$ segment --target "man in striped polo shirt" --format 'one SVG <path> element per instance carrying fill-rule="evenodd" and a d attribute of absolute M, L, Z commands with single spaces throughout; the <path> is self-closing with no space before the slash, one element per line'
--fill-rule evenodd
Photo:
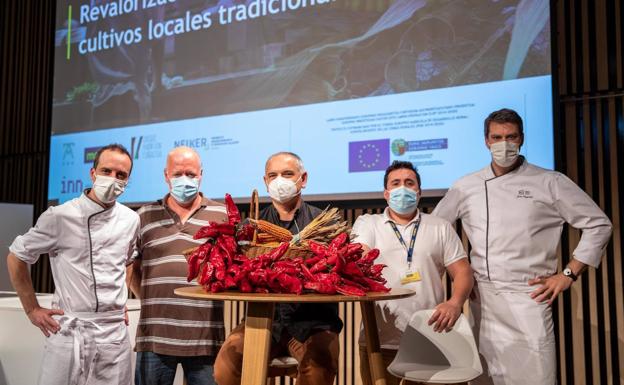
<path fill-rule="evenodd" d="M 200 227 L 207 225 L 209 221 L 228 222 L 225 206 L 203 197 L 199 190 L 202 174 L 200 157 L 193 149 L 186 147 L 177 147 L 168 154 L 165 175 L 170 192 L 162 199 L 142 207 L 138 211 L 141 223 L 137 260 L 133 263 L 131 283 L 132 290 L 141 300 L 141 313 L 137 333 L 136 346 L 137 356 L 135 378 L 135 385 L 172 384 L 178 362 L 182 365 L 187 385 L 214 384 L 213 373 L 214 359 L 224 339 L 223 302 L 186 299 L 174 296 L 173 289 L 187 285 L 187 263 L 183 254 L 184 250 L 200 245 L 205 240 L 194 240 L 193 236 Z"/>

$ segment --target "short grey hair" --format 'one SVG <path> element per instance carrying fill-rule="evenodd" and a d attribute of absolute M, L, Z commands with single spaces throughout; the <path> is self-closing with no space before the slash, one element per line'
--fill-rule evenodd
<path fill-rule="evenodd" d="M 265 164 L 265 173 L 268 166 L 269 161 L 275 157 L 284 155 L 285 156 L 290 156 L 296 159 L 297 165 L 301 173 L 305 173 L 305 168 L 302 159 L 296 154 L 292 152 L 285 151 L 281 151 L 273 154 L 269 156 Z"/>

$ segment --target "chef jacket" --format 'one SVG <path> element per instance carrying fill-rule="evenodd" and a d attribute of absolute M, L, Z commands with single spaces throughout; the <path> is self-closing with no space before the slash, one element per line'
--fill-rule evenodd
<path fill-rule="evenodd" d="M 10 251 L 27 264 L 34 264 L 42 254 L 48 254 L 55 285 L 53 307 L 74 313 L 102 312 L 123 309 L 127 300 L 127 290 L 125 280 L 125 269 L 131 258 L 139 226 L 139 217 L 134 211 L 119 203 L 105 209 L 86 195 L 87 190 L 82 195 L 59 206 L 48 208 L 38 219 L 36 225 L 25 234 L 17 237 L 10 247 Z"/>
<path fill-rule="evenodd" d="M 432 213 L 453 223 L 459 218 L 471 244 L 471 264 L 476 274 L 477 281 L 490 281 L 508 284 L 526 286 L 528 281 L 539 276 L 548 276 L 557 272 L 557 259 L 556 252 L 564 222 L 584 231 L 573 254 L 574 258 L 590 266 L 597 267 L 611 234 L 611 222 L 591 198 L 566 176 L 558 172 L 540 168 L 523 160 L 522 164 L 514 170 L 504 175 L 496 177 L 490 165 L 479 171 L 461 178 L 450 189 Z"/>

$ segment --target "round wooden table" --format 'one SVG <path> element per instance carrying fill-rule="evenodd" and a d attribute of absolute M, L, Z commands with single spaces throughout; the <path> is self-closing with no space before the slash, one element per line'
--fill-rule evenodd
<path fill-rule="evenodd" d="M 173 292 L 179 296 L 188 298 L 227 301 L 245 301 L 247 305 L 245 321 L 245 330 L 242 375 L 242 385 L 264 385 L 266 381 L 270 347 L 273 316 L 275 303 L 317 303 L 360 302 L 368 355 L 373 383 L 377 385 L 385 385 L 385 369 L 381 354 L 377 327 L 374 312 L 374 301 L 384 300 L 393 300 L 412 296 L 416 292 L 406 289 L 393 289 L 387 293 L 369 293 L 365 296 L 326 295 L 322 294 L 277 294 L 245 293 L 228 291 L 217 293 L 207 293 L 199 286 L 177 288 Z"/>

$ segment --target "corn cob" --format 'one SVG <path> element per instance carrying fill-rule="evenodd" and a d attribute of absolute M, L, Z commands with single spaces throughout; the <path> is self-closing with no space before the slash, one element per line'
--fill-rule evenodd
<path fill-rule="evenodd" d="M 292 234 L 288 230 L 264 220 L 256 220 L 250 219 L 251 223 L 258 229 L 258 234 L 264 233 L 269 234 L 275 237 L 278 241 L 283 242 L 290 242 L 292 238 Z"/>
<path fill-rule="evenodd" d="M 258 233 L 257 236 L 257 243 L 270 243 L 268 242 L 278 243 L 280 242 L 279 239 L 274 236 L 274 235 L 266 233 Z"/>

